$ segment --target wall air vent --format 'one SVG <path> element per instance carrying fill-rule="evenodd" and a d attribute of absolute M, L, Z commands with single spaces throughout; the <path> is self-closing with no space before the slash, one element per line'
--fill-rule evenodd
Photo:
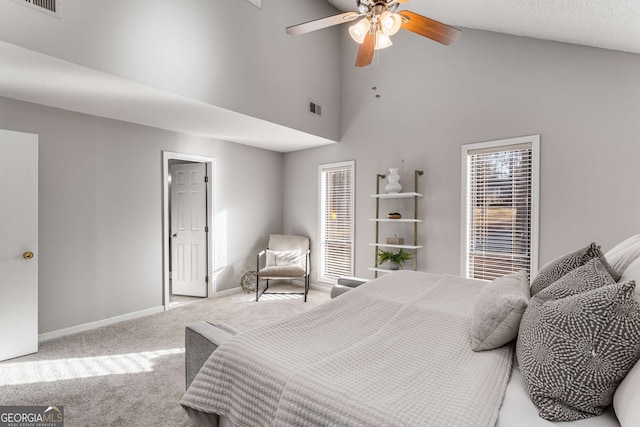
<path fill-rule="evenodd" d="M 322 110 L 321 111 L 321 106 L 315 102 L 311 100 L 309 100 L 309 113 L 317 115 L 317 116 L 321 116 Z"/>
<path fill-rule="evenodd" d="M 15 2 L 26 6 L 31 8 L 53 16 L 60 17 L 60 5 L 62 0 L 12 0 Z"/>

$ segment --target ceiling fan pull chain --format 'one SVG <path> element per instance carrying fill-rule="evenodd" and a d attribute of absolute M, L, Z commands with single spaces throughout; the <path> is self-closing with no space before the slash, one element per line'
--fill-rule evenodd
<path fill-rule="evenodd" d="M 376 99 L 380 99 L 382 97 L 381 96 L 378 92 L 377 94 L 378 86 L 377 84 L 379 80 L 379 51 L 375 51 L 375 63 L 373 67 L 374 71 L 373 70 L 374 74 L 372 89 L 374 91 Z"/>

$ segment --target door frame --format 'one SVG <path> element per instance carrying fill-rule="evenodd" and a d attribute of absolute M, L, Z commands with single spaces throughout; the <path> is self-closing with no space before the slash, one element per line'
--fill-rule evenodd
<path fill-rule="evenodd" d="M 163 304 L 166 311 L 170 309 L 170 296 L 169 255 L 171 250 L 169 242 L 170 231 L 169 214 L 170 210 L 169 201 L 169 174 L 170 176 L 169 163 L 170 160 L 179 160 L 206 164 L 206 173 L 209 178 L 207 188 L 207 207 L 206 220 L 209 230 L 207 237 L 207 273 L 209 280 L 207 287 L 207 298 L 213 297 L 216 287 L 214 275 L 212 273 L 212 269 L 214 249 L 213 242 L 213 223 L 212 219 L 215 205 L 214 201 L 213 192 L 215 184 L 215 159 L 209 157 L 166 151 L 162 151 L 162 172 L 163 230 L 162 234 L 163 250 Z"/>

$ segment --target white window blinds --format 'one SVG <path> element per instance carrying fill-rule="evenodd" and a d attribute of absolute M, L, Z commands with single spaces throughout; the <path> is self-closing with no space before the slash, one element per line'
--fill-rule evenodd
<path fill-rule="evenodd" d="M 340 163 L 320 166 L 320 281 L 335 283 L 340 276 L 353 276 L 353 269 L 354 201 L 354 162 Z"/>
<path fill-rule="evenodd" d="M 467 277 L 489 280 L 521 270 L 531 271 L 534 248 L 532 235 L 534 221 L 538 217 L 533 208 L 538 203 L 534 199 L 534 189 L 533 162 L 534 151 L 530 142 L 509 145 L 487 146 L 466 150 L 467 185 L 466 192 L 466 266 Z"/>

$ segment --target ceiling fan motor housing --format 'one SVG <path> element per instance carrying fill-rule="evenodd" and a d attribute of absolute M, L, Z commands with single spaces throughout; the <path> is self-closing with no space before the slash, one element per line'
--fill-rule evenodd
<path fill-rule="evenodd" d="M 362 14 L 366 14 L 371 13 L 372 9 L 374 11 L 373 15 L 379 14 L 387 10 L 393 11 L 398 8 L 399 4 L 396 0 L 356 0 L 357 8 Z"/>

